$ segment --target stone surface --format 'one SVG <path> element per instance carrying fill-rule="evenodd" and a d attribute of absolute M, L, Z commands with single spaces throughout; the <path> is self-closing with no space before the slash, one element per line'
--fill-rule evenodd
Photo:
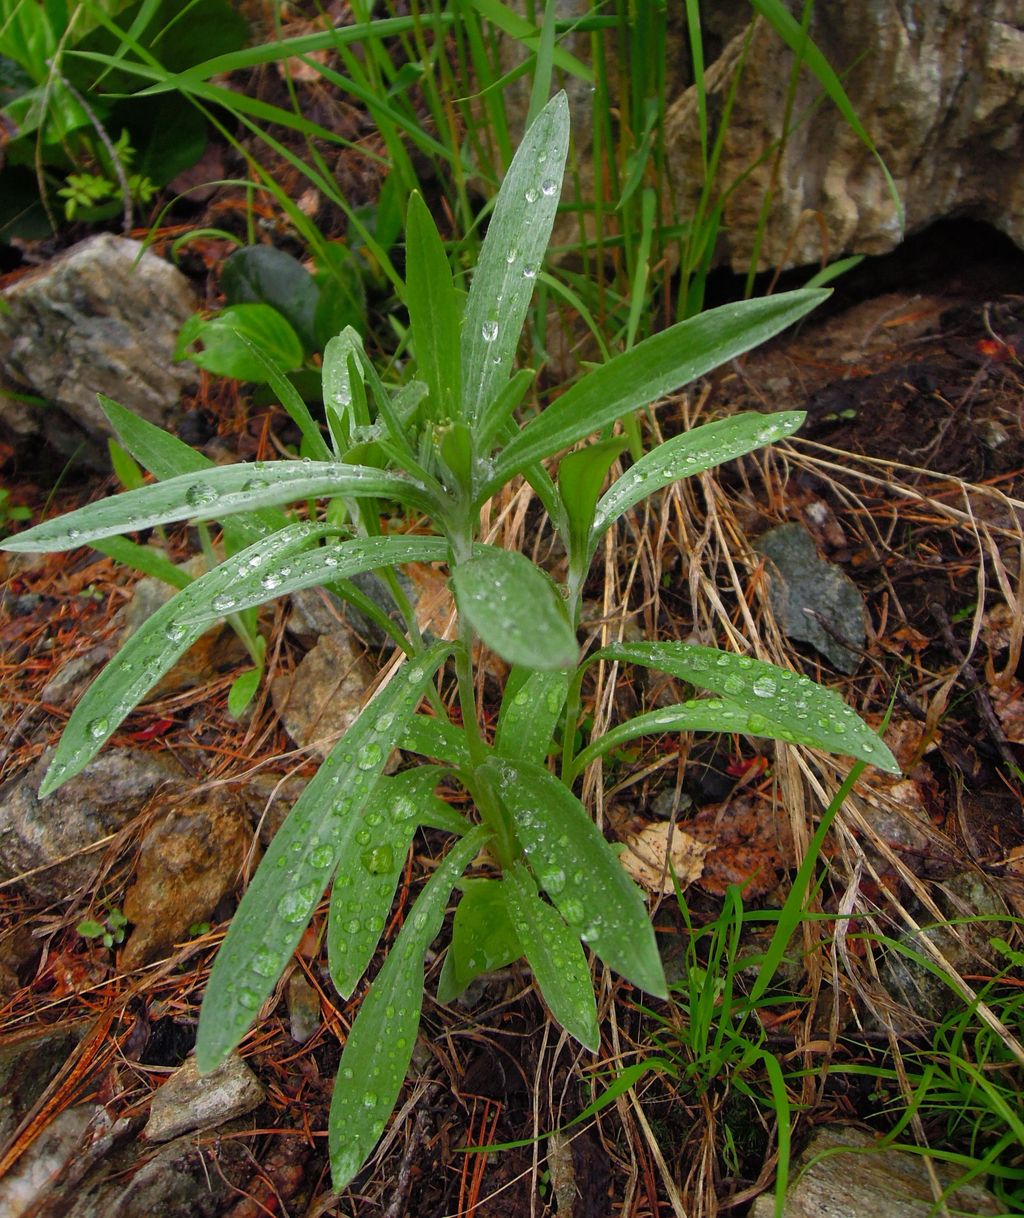
<path fill-rule="evenodd" d="M 940 218 L 965 217 L 990 222 L 1024 248 L 1024 12 L 1018 0 L 992 0 L 980 6 L 972 0 L 817 0 L 809 34 L 844 83 L 849 99 L 893 176 L 906 211 L 906 233 L 914 233 Z M 880 254 L 897 246 L 903 233 L 879 165 L 830 100 L 813 109 L 822 89 L 807 68 L 800 73 L 793 110 L 794 120 L 777 173 L 768 152 L 781 133 L 793 56 L 770 27 L 760 21 L 748 50 L 718 173 L 719 192 L 755 166 L 728 200 L 716 260 L 744 273 L 749 267 L 765 191 L 772 186 L 772 201 L 759 268 L 806 265 L 850 253 Z M 670 105 L 665 124 L 666 157 L 681 216 L 690 214 L 703 186 L 695 90 L 691 88 Z M 708 70 L 709 113 L 719 114 L 741 55 L 751 8 L 738 0 L 702 7 L 707 42 L 723 48 Z M 820 214 L 828 234 L 825 250 L 818 223 L 807 212 Z M 800 5 L 788 0 L 786 6 L 800 19 Z"/>
<path fill-rule="evenodd" d="M 0 386 L 44 398 L 56 410 L 24 406 L 0 394 L 0 421 L 23 442 L 43 437 L 61 454 L 69 456 L 85 439 L 93 454 L 100 453 L 106 469 L 105 439 L 111 433 L 95 397 L 100 391 L 152 422 L 163 425 L 174 415 L 182 392 L 196 381 L 194 366 L 172 361 L 177 332 L 196 307 L 187 279 L 173 266 L 129 239 L 103 234 L 85 240 L 38 270 L 19 279 L 3 293 L 4 310 L 0 310 Z"/>
<path fill-rule="evenodd" d="M 106 749 L 80 774 L 66 783 L 57 793 L 39 800 L 38 788 L 52 755 L 46 754 L 24 774 L 0 787 L 0 879 L 12 879 L 42 867 L 47 868 L 20 881 L 30 895 L 43 900 L 62 900 L 90 882 L 103 857 L 101 852 L 79 853 L 125 825 L 160 788 L 181 779 L 181 770 L 171 761 L 135 749 Z"/>
<path fill-rule="evenodd" d="M 315 1033 L 322 1023 L 322 1013 L 319 995 L 301 970 L 296 969 L 289 979 L 286 995 L 291 1037 L 297 1044 L 304 1044 Z"/>
<path fill-rule="evenodd" d="M 819 1129 L 791 1171 L 791 1182 L 783 1209 L 783 1218 L 931 1218 L 937 1210 L 924 1160 L 918 1155 L 892 1150 L 877 1150 L 877 1138 L 856 1128 L 839 1126 Z M 974 1215 L 997 1215 L 1003 1211 L 992 1194 L 972 1183 L 956 1190 L 946 1199 L 950 1212 Z M 751 1218 L 773 1218 L 774 1198 L 770 1192 L 759 1196 L 750 1212 Z M 936 1160 L 933 1166 L 943 1187 L 956 1180 L 958 1173 Z M 822 1154 L 827 1156 L 801 1173 L 800 1168 Z"/>
<path fill-rule="evenodd" d="M 29 1036 L 11 1037 L 0 1049 L 0 1146 L 5 1144 L 64 1063 L 84 1030 L 84 1025 L 78 1024 L 65 1027 L 58 1026 L 34 1032 Z"/>
<path fill-rule="evenodd" d="M 347 633 L 334 633 L 321 637 L 292 673 L 276 677 L 271 684 L 272 700 L 287 732 L 296 745 L 309 748 L 323 759 L 358 714 L 373 673 Z"/>
<path fill-rule="evenodd" d="M 836 637 L 847 640 L 856 648 L 864 648 L 865 634 L 863 602 L 855 584 L 836 566 L 819 558 L 813 539 L 801 524 L 785 524 L 770 530 L 757 540 L 756 549 L 770 561 L 772 609 L 781 627 L 790 638 L 810 643 L 842 672 L 853 673 L 860 662 L 857 653 L 839 642 Z"/>
<path fill-rule="evenodd" d="M 194 1058 L 190 1057 L 155 1093 L 151 1102 L 150 1117 L 142 1135 L 150 1142 L 166 1142 L 188 1131 L 212 1128 L 249 1112 L 262 1102 L 264 1095 L 263 1089 L 252 1071 L 237 1054 L 231 1054 L 220 1067 L 205 1077 L 200 1077 Z"/>
<path fill-rule="evenodd" d="M 208 919 L 221 899 L 233 888 L 252 840 L 249 817 L 242 803 L 222 787 L 187 797 L 153 825 L 143 840 L 135 880 L 124 897 L 123 912 L 134 928 L 124 949 L 120 966 L 129 970 L 164 955 L 176 943 L 186 938 L 189 926 Z"/>

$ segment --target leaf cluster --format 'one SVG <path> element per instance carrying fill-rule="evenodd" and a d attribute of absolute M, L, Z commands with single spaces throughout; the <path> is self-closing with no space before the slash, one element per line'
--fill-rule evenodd
<path fill-rule="evenodd" d="M 585 946 L 619 975 L 656 998 L 668 992 L 645 902 L 572 788 L 584 767 L 609 749 L 642 734 L 697 730 L 742 732 L 836 751 L 895 770 L 892 754 L 836 695 L 787 670 L 710 648 L 674 643 L 617 645 L 581 659 L 576 636 L 584 580 L 600 539 L 622 514 L 670 483 L 792 434 L 802 421 L 797 412 L 740 415 L 697 428 L 642 456 L 601 492 L 622 446 L 613 431 L 616 421 L 781 331 L 827 295 L 807 290 L 720 308 L 678 324 L 591 371 L 520 427 L 515 418 L 532 376 L 513 367 L 519 336 L 558 206 L 569 135 L 567 100 L 560 93 L 542 109 L 525 136 L 498 194 L 467 297 L 457 291 L 439 232 L 419 195 L 411 199 L 406 226 L 406 296 L 417 375 L 400 386 L 383 385 L 351 327 L 329 341 L 322 361 L 326 436 L 288 380 L 255 343 L 246 348 L 302 432 L 306 459 L 214 467 L 178 441 L 105 402 L 125 450 L 161 480 L 41 525 L 5 543 L 14 550 L 68 549 L 179 520 L 221 523 L 228 556 L 154 614 L 89 688 L 67 725 L 40 793 L 49 794 L 84 767 L 144 695 L 203 631 L 225 616 L 237 619 L 280 595 L 322 584 L 352 598 L 351 576 L 415 561 L 446 563 L 460 621 L 458 638 L 426 645 L 409 610 L 405 635 L 384 619 L 408 657 L 331 751 L 275 838 L 241 902 L 213 968 L 200 1019 L 196 1059 L 209 1072 L 238 1044 L 267 1001 L 328 887 L 327 958 L 334 983 L 344 998 L 355 992 L 383 934 L 405 855 L 418 825 L 444 829 L 457 839 L 406 915 L 346 1040 L 331 1112 L 330 1147 L 335 1186 L 344 1187 L 369 1155 L 390 1114 L 410 1062 L 422 999 L 425 957 L 455 889 L 462 889 L 438 994 L 449 1001 L 476 976 L 524 956 L 552 1013 L 575 1040 L 595 1052 L 601 1039 Z M 695 691 L 689 700 L 633 719 L 574 750 L 585 669 L 600 658 L 649 667 L 676 676 Z M 525 556 L 480 541 L 481 507 L 520 475 L 531 484 L 567 551 L 569 572 L 563 588 Z M 512 665 L 492 742 L 480 732 L 474 699 L 473 642 L 476 637 Z M 432 532 L 382 535 L 381 505 L 390 500 L 422 515 Z M 455 669 L 462 722 L 450 718 L 434 686 L 443 665 Z M 476 814 L 463 819 L 435 794 L 441 780 L 464 788 Z M 431 760 L 393 775 L 384 772 L 396 747 Z M 291 519 L 285 506 L 321 499 L 329 505 L 313 519 Z M 549 763 L 560 735 L 563 755 L 556 770 Z M 554 475 L 544 462 L 566 452 Z M 461 878 L 474 859 L 481 875 Z"/>

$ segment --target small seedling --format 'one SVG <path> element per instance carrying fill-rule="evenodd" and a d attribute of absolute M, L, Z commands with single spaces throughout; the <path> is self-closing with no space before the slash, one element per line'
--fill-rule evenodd
<path fill-rule="evenodd" d="M 726 417 L 673 438 L 638 459 L 601 494 L 610 469 L 625 445 L 611 433 L 616 421 L 766 340 L 813 309 L 828 293 L 805 290 L 718 308 L 657 334 L 584 376 L 521 427 L 515 418 L 532 373 L 512 370 L 520 334 L 558 205 L 569 135 L 567 99 L 559 93 L 530 126 L 497 197 L 467 298 L 456 290 L 441 238 L 423 201 L 414 194 L 407 215 L 405 295 L 417 375 L 396 389 L 383 385 L 350 328 L 328 343 L 322 366 L 327 439 L 287 380 L 265 360 L 268 380 L 302 431 L 308 459 L 216 467 L 174 439 L 106 402 L 124 448 L 163 481 L 41 524 L 5 544 L 17 550 L 69 549 L 178 520 L 222 521 L 230 557 L 183 589 L 134 634 L 88 690 L 68 723 L 39 793 L 44 797 L 83 769 L 146 693 L 210 624 L 303 588 L 326 584 L 351 597 L 350 576 L 410 562 L 446 564 L 458 611 L 458 637 L 425 646 L 411 611 L 401 645 L 408 657 L 336 744 L 274 838 L 233 919 L 212 971 L 202 1009 L 196 1051 L 200 1070 L 210 1072 L 235 1048 L 264 1008 L 325 891 L 332 886 L 327 932 L 329 972 L 344 999 L 354 994 L 379 945 L 413 833 L 421 824 L 451 832 L 457 838 L 408 911 L 347 1035 L 331 1109 L 329 1139 L 334 1185 L 343 1189 L 370 1155 L 397 1101 L 417 1036 L 427 952 L 456 890 L 462 890 L 437 993 L 448 1002 L 475 977 L 524 956 L 554 1017 L 580 1043 L 596 1053 L 601 1038 L 586 948 L 637 988 L 662 999 L 668 991 L 645 901 L 573 789 L 588 763 L 640 736 L 684 731 L 741 732 L 843 753 L 897 771 L 890 751 L 837 695 L 785 669 L 713 648 L 672 642 L 614 644 L 581 659 L 576 634 L 585 579 L 602 537 L 621 515 L 664 486 L 792 434 L 804 418 L 797 412 Z M 654 668 L 710 694 L 637 716 L 576 748 L 585 670 L 600 659 Z M 524 555 L 479 540 L 482 505 L 523 475 L 550 517 L 569 558 L 564 588 Z M 493 742 L 482 733 L 476 704 L 473 643 L 477 638 L 511 665 Z M 381 501 L 396 501 L 425 518 L 416 534 L 380 536 Z M 458 723 L 447 715 L 434 681 L 447 663 L 453 667 L 461 709 Z M 464 819 L 434 793 L 442 779 L 463 786 L 476 813 Z M 383 770 L 395 747 L 435 760 L 390 776 Z M 328 498 L 324 514 L 291 522 L 282 505 Z M 556 738 L 563 742 L 557 774 L 547 764 Z M 564 453 L 554 479 L 542 461 Z M 485 850 L 479 876 L 461 878 Z"/>
<path fill-rule="evenodd" d="M 112 948 L 115 944 L 119 945 L 124 942 L 127 919 L 117 907 L 109 906 L 107 913 L 103 922 L 92 919 L 85 919 L 77 925 L 76 930 L 83 937 L 89 939 L 100 939 L 106 948 Z"/>

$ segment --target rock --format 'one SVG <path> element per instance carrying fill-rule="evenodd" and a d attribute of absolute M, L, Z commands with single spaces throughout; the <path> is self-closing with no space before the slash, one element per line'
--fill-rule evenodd
<path fill-rule="evenodd" d="M 756 547 L 772 564 L 771 600 L 773 611 L 782 629 L 790 638 L 810 643 L 838 669 L 846 673 L 854 673 L 859 663 L 858 653 L 836 640 L 844 639 L 857 648 L 863 648 L 866 638 L 863 602 L 855 584 L 837 567 L 819 558 L 812 538 L 801 524 L 785 524 L 770 530 L 757 540 Z"/>
<path fill-rule="evenodd" d="M 56 1026 L 18 1038 L 12 1037 L 0 1049 L 0 1145 L 5 1145 L 64 1063 L 85 1029 L 82 1023 L 65 1027 Z"/>
<path fill-rule="evenodd" d="M 334 633 L 321 637 L 292 673 L 276 677 L 271 684 L 272 701 L 290 738 L 300 747 L 312 746 L 312 751 L 321 758 L 325 757 L 338 739 L 358 716 L 368 686 L 373 676 L 372 670 L 346 633 Z"/>
<path fill-rule="evenodd" d="M 232 890 L 252 840 L 249 818 L 241 802 L 221 787 L 187 797 L 151 827 L 143 840 L 135 880 L 124 897 L 123 912 L 134 928 L 121 957 L 121 968 L 131 969 L 157 958 L 186 937 L 190 925 L 209 919 L 220 900 Z"/>
<path fill-rule="evenodd" d="M 191 1131 L 215 1127 L 249 1112 L 263 1102 L 264 1090 L 251 1070 L 234 1052 L 215 1071 L 204 1077 L 200 1077 L 194 1058 L 189 1058 L 155 1093 L 151 1102 L 150 1117 L 142 1135 L 150 1142 L 165 1142 Z"/>
<path fill-rule="evenodd" d="M 819 1128 L 794 1167 L 798 1168 L 824 1153 L 828 1155 L 801 1173 L 791 1168 L 791 1182 L 783 1209 L 783 1218 L 834 1218 L 839 1214 L 870 1218 L 929 1218 L 938 1210 L 923 1157 L 897 1150 L 876 1150 L 878 1139 L 858 1129 L 842 1126 Z M 994 1195 L 972 1182 L 957 1189 L 945 1198 L 951 1212 L 974 1215 L 997 1215 L 1003 1212 Z M 772 1218 L 775 1198 L 767 1192 L 758 1197 L 750 1212 L 750 1218 Z M 960 1173 L 935 1159 L 932 1164 L 943 1188 L 955 1181 Z M 852 1153 L 835 1153 L 848 1148 Z"/>
<path fill-rule="evenodd" d="M 0 396 L 0 421 L 24 443 L 42 437 L 66 458 L 85 440 L 102 469 L 110 463 L 103 442 L 111 432 L 95 396 L 101 391 L 154 424 L 165 425 L 175 413 L 181 393 L 197 380 L 192 364 L 173 362 L 177 332 L 196 306 L 187 280 L 174 266 L 144 249 L 140 243 L 103 233 L 83 241 L 47 265 L 17 281 L 3 293 L 4 309 L 0 309 L 0 382 L 19 392 L 40 396 L 58 410 L 39 410 Z"/>
<path fill-rule="evenodd" d="M 254 775 L 241 786 L 238 792 L 248 808 L 251 820 L 258 828 L 261 844 L 267 847 L 307 785 L 307 780 L 297 775 L 285 775 L 261 772 Z"/>
<path fill-rule="evenodd" d="M 291 595 L 292 610 L 287 621 L 287 629 L 307 646 L 313 646 L 320 636 L 345 630 L 346 624 L 369 646 L 376 649 L 393 646 L 392 640 L 376 621 L 349 602 L 342 599 L 325 587 L 302 590 Z M 404 620 L 386 583 L 372 571 L 351 576 L 348 581 L 395 623 L 402 632 L 406 629 Z M 414 585 L 403 573 L 398 572 L 399 583 L 412 604 L 416 605 L 417 595 Z"/>
<path fill-rule="evenodd" d="M 62 900 L 91 881 L 101 861 L 101 852 L 83 853 L 90 846 L 122 828 L 158 790 L 181 779 L 181 770 L 172 762 L 149 753 L 128 749 L 107 749 L 55 794 L 40 801 L 37 790 L 53 754 L 46 754 L 24 774 L 0 787 L 0 879 L 12 879 L 41 868 L 47 868 L 23 879 L 20 884 L 32 897 L 47 901 Z"/>
<path fill-rule="evenodd" d="M 990 943 L 991 938 L 1010 935 L 1006 908 L 998 894 L 978 872 L 969 871 L 955 874 L 942 883 L 931 885 L 930 892 L 944 918 L 956 926 L 935 925 L 934 915 L 913 899 L 907 902 L 909 912 L 923 929 L 919 933 L 905 931 L 899 936 L 903 945 L 934 967 L 938 964 L 921 939 L 927 939 L 960 975 L 990 973 L 996 954 Z M 901 952 L 889 949 L 878 973 L 884 990 L 899 1006 L 888 1014 L 898 1031 L 912 1031 L 911 1022 L 917 1020 L 941 1020 L 962 1003 L 955 990 L 927 967 Z"/>
<path fill-rule="evenodd" d="M 943 217 L 967 217 L 991 223 L 1024 248 L 1024 23 L 1019 0 L 994 0 L 980 7 L 972 0 L 877 0 L 817 0 L 808 33 L 842 80 L 854 110 L 892 173 L 906 212 L 906 233 L 916 232 Z M 743 70 L 717 176 L 719 193 L 750 172 L 728 200 L 716 260 L 746 273 L 755 247 L 762 202 L 770 185 L 772 200 L 758 269 L 806 265 L 852 253 L 877 254 L 892 250 L 904 236 L 880 168 L 833 103 L 821 98 L 821 87 L 806 66 L 799 74 L 791 126 L 778 170 L 768 152 L 780 135 L 794 56 L 764 21 L 760 21 L 743 59 Z M 679 216 L 691 215 L 703 185 L 695 89 L 691 88 L 669 105 L 664 128 L 665 154 Z M 732 1 L 706 7 L 706 40 L 724 47 L 707 72 L 709 113 L 720 113 L 741 56 L 750 14 L 749 4 Z M 806 211 L 821 215 L 828 233 L 825 246 L 817 223 L 807 221 Z M 800 18 L 799 4 L 785 5 Z"/>
<path fill-rule="evenodd" d="M 297 969 L 290 977 L 286 993 L 290 1032 L 293 1040 L 299 1044 L 304 1044 L 315 1033 L 322 1023 L 322 1014 L 319 995 L 301 971 Z"/>
<path fill-rule="evenodd" d="M 0 1182 L 0 1213 L 9 1218 L 67 1213 L 69 1197 L 74 1197 L 78 1183 L 93 1164 L 107 1152 L 117 1137 L 127 1129 L 128 1122 L 113 1122 L 101 1104 L 89 1103 L 65 1109 L 48 1124 Z"/>

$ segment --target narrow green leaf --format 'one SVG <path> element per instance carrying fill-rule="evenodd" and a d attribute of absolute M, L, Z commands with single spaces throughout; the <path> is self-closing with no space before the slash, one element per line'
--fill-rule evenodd
<path fill-rule="evenodd" d="M 176 359 L 186 359 L 215 375 L 231 377 L 243 381 L 259 382 L 266 379 L 266 361 L 255 357 L 255 352 L 270 352 L 275 364 L 290 371 L 301 367 L 303 360 L 302 344 L 289 322 L 275 309 L 265 304 L 243 304 L 230 306 L 206 319 L 197 314 L 188 320 L 179 333 L 175 354 Z"/>
<path fill-rule="evenodd" d="M 600 536 L 618 517 L 657 490 L 677 480 L 711 468 L 792 434 L 800 427 L 806 412 L 791 411 L 767 415 L 750 412 L 711 422 L 672 438 L 643 456 L 613 484 L 597 504 L 590 549 L 591 555 Z"/>
<path fill-rule="evenodd" d="M 451 577 L 460 609 L 487 646 L 509 662 L 543 670 L 558 670 L 575 666 L 578 646 L 558 593 L 548 577 L 523 555 L 487 546 L 475 546 L 472 558 L 456 567 Z"/>
<path fill-rule="evenodd" d="M 399 879 L 417 823 L 417 812 L 432 794 L 444 770 L 424 765 L 391 778 L 383 777 L 360 815 L 361 825 L 355 835 L 355 847 L 340 857 L 333 881 L 328 929 L 329 972 L 338 991 L 346 1000 L 351 995 L 370 962 L 389 915 Z"/>
<path fill-rule="evenodd" d="M 201 605 L 214 602 L 230 590 L 254 558 L 269 562 L 303 549 L 326 530 L 303 522 L 270 535 L 193 581 L 152 614 L 124 644 L 89 687 L 76 706 L 59 741 L 52 762 L 40 788 L 40 796 L 46 796 L 83 769 L 147 693 L 207 629 L 207 624 L 188 625 L 187 616 Z"/>
<path fill-rule="evenodd" d="M 359 835 L 366 827 L 362 814 L 375 790 L 387 758 L 439 665 L 451 654 L 451 644 L 439 644 L 403 668 L 354 721 L 311 780 L 273 840 L 237 911 L 212 969 L 200 1015 L 195 1056 L 202 1074 L 215 1069 L 238 1043 L 273 990 L 341 859 L 360 849 Z"/>
<path fill-rule="evenodd" d="M 522 682 L 515 685 L 509 679 L 501 706 L 494 748 L 501 756 L 543 764 L 552 748 L 552 736 L 565 704 L 569 683 L 569 671 L 563 670 L 550 672 L 537 671 L 527 674 Z"/>
<path fill-rule="evenodd" d="M 423 968 L 426 951 L 439 930 L 455 882 L 487 840 L 487 830 L 480 826 L 454 846 L 421 891 L 388 956 L 365 998 L 345 1043 L 329 1117 L 329 1144 L 333 1186 L 337 1192 L 346 1186 L 370 1155 L 391 1114 L 409 1066 L 418 1030 L 423 990 Z"/>
<path fill-rule="evenodd" d="M 585 447 L 564 457 L 560 463 L 558 473 L 558 489 L 568 527 L 568 537 L 563 538 L 569 551 L 571 566 L 586 566 L 591 553 L 591 537 L 598 500 L 603 483 L 613 462 L 628 445 L 627 438 L 618 436 Z"/>
<path fill-rule="evenodd" d="M 319 426 L 312 417 L 306 404 L 298 392 L 284 374 L 284 370 L 293 370 L 294 366 L 278 360 L 273 349 L 262 347 L 245 333 L 240 331 L 238 335 L 256 365 L 262 369 L 260 379 L 265 381 L 278 397 L 280 403 L 300 430 L 310 455 L 319 460 L 330 462 L 332 454 Z"/>
<path fill-rule="evenodd" d="M 336 580 L 405 562 L 430 562 L 447 560 L 449 552 L 447 542 L 437 537 L 392 535 L 353 540 L 325 545 L 294 558 L 290 557 L 272 563 L 255 553 L 249 569 L 242 573 L 229 593 L 217 602 L 198 607 L 189 623 L 208 622 L 222 616 L 227 612 L 236 613 L 305 588 L 318 587 Z"/>
<path fill-rule="evenodd" d="M 524 951 L 510 919 L 505 900 L 503 881 L 487 879 L 463 880 L 463 893 L 454 916 L 451 941 L 438 982 L 437 997 L 439 1002 L 447 1004 L 455 1000 L 475 978 L 504 967 L 521 956 Z"/>
<path fill-rule="evenodd" d="M 149 546 L 140 545 L 123 537 L 111 537 L 103 541 L 94 543 L 93 548 L 126 566 L 133 568 L 179 589 L 183 588 L 193 581 L 193 577 L 166 558 L 163 554 Z"/>
<path fill-rule="evenodd" d="M 459 346 L 461 314 L 449 263 L 435 223 L 420 194 L 413 191 L 409 201 L 407 217 L 407 301 L 418 373 L 427 384 L 435 418 L 457 417 L 461 409 Z"/>
<path fill-rule="evenodd" d="M 75 548 L 98 539 L 185 519 L 199 521 L 216 519 L 233 513 L 310 498 L 337 496 L 392 498 L 430 511 L 430 499 L 416 482 L 371 468 L 338 463 L 294 461 L 245 463 L 215 467 L 198 476 L 187 474 L 109 498 L 37 526 L 3 542 L 4 549 L 35 552 Z"/>
<path fill-rule="evenodd" d="M 123 488 L 129 490 L 136 489 L 144 485 L 144 477 L 141 469 L 138 464 L 122 445 L 111 437 L 108 441 L 108 449 L 113 470 Z"/>
<path fill-rule="evenodd" d="M 100 406 L 128 452 L 159 480 L 215 468 L 215 463 L 193 449 L 183 441 L 134 414 L 103 394 L 97 394 Z M 288 517 L 277 508 L 266 508 L 251 514 L 238 514 L 223 524 L 225 542 L 231 554 L 270 532 L 285 527 L 289 522 Z"/>
<path fill-rule="evenodd" d="M 668 642 L 662 643 L 615 644 L 592 655 L 587 662 L 602 658 L 654 668 L 726 697 L 746 720 L 745 726 L 734 720 L 721 728 L 691 729 L 733 731 L 782 739 L 857 758 L 897 775 L 901 769 L 884 741 L 834 692 L 790 671 L 762 661 L 696 645 Z"/>
<path fill-rule="evenodd" d="M 484 763 L 503 803 L 514 819 L 516 832 L 540 886 L 545 890 L 570 926 L 606 964 L 647 992 L 664 999 L 668 992 L 652 927 L 641 892 L 626 873 L 615 854 L 581 804 L 568 787 L 537 765 L 494 757 Z"/>
<path fill-rule="evenodd" d="M 649 338 L 585 376 L 523 428 L 499 456 L 493 474 L 478 497 L 481 501 L 530 463 L 551 456 L 635 410 L 650 403 L 763 342 L 797 320 L 830 295 L 827 290 L 801 290 L 761 299 L 739 302 L 704 312 Z"/>
<path fill-rule="evenodd" d="M 463 731 L 447 720 L 421 714 L 413 717 L 407 725 L 398 746 L 405 751 L 432 758 L 460 767 L 470 765 L 470 756 Z"/>
<path fill-rule="evenodd" d="M 263 671 L 259 668 L 252 668 L 241 674 L 234 680 L 230 688 L 227 702 L 228 710 L 232 717 L 239 718 L 248 706 L 257 692 Z"/>
<path fill-rule="evenodd" d="M 534 880 L 520 863 L 504 880 L 503 889 L 509 918 L 541 992 L 553 1016 L 564 1029 L 591 1052 L 599 1052 L 600 1046 L 596 1002 L 589 969 L 578 932 L 570 929 L 558 911 L 539 897 Z"/>
<path fill-rule="evenodd" d="M 508 379 L 540 263 L 546 250 L 560 196 L 569 136 L 568 102 L 562 91 L 548 103 L 525 134 L 499 190 L 469 291 L 461 340 L 463 415 L 471 425 L 480 420 L 486 427 L 486 411 Z"/>

